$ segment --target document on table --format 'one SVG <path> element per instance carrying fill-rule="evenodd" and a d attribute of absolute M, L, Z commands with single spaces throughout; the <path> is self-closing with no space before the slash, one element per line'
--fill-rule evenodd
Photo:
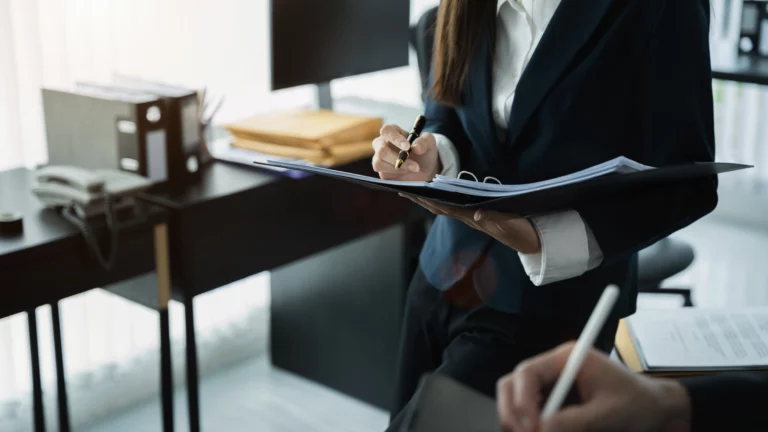
<path fill-rule="evenodd" d="M 641 311 L 627 320 L 628 326 L 639 355 L 646 370 L 650 371 L 669 370 L 723 370 L 764 369 L 768 368 L 768 307 L 756 308 L 730 309 L 701 309 L 691 308 L 663 311 Z"/>

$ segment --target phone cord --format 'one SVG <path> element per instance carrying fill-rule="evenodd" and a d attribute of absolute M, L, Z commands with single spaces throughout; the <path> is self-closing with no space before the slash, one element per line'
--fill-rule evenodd
<path fill-rule="evenodd" d="M 112 199 L 108 194 L 105 198 L 106 218 L 107 226 L 110 236 L 110 243 L 109 254 L 106 259 L 94 235 L 87 222 L 76 215 L 72 206 L 63 209 L 62 214 L 68 221 L 78 227 L 82 233 L 92 253 L 100 265 L 106 270 L 111 270 L 115 262 L 117 253 L 119 232 L 115 219 L 112 203 Z"/>

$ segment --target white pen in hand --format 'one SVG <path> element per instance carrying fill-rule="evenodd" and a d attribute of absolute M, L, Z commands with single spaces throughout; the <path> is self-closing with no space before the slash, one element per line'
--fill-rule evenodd
<path fill-rule="evenodd" d="M 619 295 L 619 288 L 615 285 L 610 285 L 605 289 L 577 341 L 545 405 L 541 414 L 541 420 L 544 421 L 559 410 L 567 395 L 587 355 L 594 344 Z"/>

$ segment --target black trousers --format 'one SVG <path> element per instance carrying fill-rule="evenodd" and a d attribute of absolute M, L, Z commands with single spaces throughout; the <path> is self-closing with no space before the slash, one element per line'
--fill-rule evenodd
<path fill-rule="evenodd" d="M 387 431 L 399 432 L 408 416 L 412 399 L 421 378 L 426 373 L 436 373 L 448 376 L 495 399 L 495 390 L 498 379 L 510 372 L 523 360 L 548 350 L 564 342 L 577 339 L 586 322 L 586 318 L 582 319 L 532 317 L 518 314 L 509 314 L 482 306 L 469 308 L 462 307 L 448 301 L 441 292 L 429 284 L 421 270 L 417 270 L 409 288 L 400 344 L 397 387 L 390 425 Z M 597 348 L 609 353 L 613 346 L 618 320 L 614 319 L 607 322 L 596 343 Z"/>

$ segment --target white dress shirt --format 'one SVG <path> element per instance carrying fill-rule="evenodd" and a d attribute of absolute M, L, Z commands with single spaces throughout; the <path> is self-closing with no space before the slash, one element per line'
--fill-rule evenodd
<path fill-rule="evenodd" d="M 558 5 L 561 0 L 498 0 L 496 35 L 493 69 L 492 112 L 499 140 L 505 137 L 517 85 Z M 518 254 L 531 282 L 538 286 L 578 276 L 598 266 L 603 261 L 603 255 L 591 231 L 577 211 L 568 210 L 562 212 L 529 217 L 540 237 L 542 248 L 539 254 Z M 455 177 L 460 171 L 457 149 L 451 141 L 443 135 L 435 134 L 439 157 L 443 168 L 441 174 Z"/>

